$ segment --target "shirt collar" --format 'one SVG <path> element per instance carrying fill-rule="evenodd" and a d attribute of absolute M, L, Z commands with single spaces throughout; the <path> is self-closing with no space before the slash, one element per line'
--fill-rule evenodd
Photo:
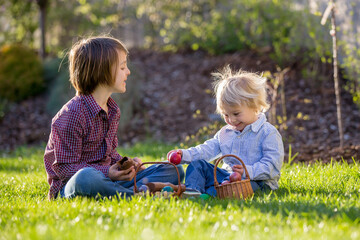
<path fill-rule="evenodd" d="M 84 102 L 90 113 L 91 117 L 95 117 L 102 109 L 97 103 L 91 94 L 87 95 L 80 95 L 80 97 Z"/>
<path fill-rule="evenodd" d="M 95 117 L 101 110 L 103 110 L 97 103 L 91 94 L 87 95 L 80 95 L 80 97 L 85 103 L 85 104 L 89 110 L 91 117 Z M 111 112 L 115 111 L 116 112 L 118 107 L 115 101 L 110 97 L 108 101 L 109 112 Z"/>
<path fill-rule="evenodd" d="M 260 113 L 259 116 L 258 121 L 257 119 L 254 123 L 253 122 L 250 126 L 253 132 L 258 132 L 262 126 L 267 120 L 267 119 L 264 113 Z"/>
<path fill-rule="evenodd" d="M 118 109 L 118 105 L 116 103 L 111 97 L 109 97 L 108 102 L 109 111 L 113 110 L 117 110 Z"/>
<path fill-rule="evenodd" d="M 267 120 L 267 119 L 264 113 L 260 113 L 258 119 L 253 123 L 245 127 L 243 131 L 247 129 L 251 129 L 254 132 L 258 132 L 262 126 Z M 238 131 L 235 128 L 229 125 L 228 124 L 226 130 L 233 131 Z"/>

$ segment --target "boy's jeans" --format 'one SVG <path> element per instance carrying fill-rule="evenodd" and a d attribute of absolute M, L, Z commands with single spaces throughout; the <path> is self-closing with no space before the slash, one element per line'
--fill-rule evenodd
<path fill-rule="evenodd" d="M 72 198 L 78 196 L 97 197 L 99 194 L 103 197 L 119 196 L 117 195 L 128 197 L 133 195 L 134 179 L 130 181 L 118 181 L 114 182 L 109 178 L 105 177 L 102 172 L 90 167 L 87 167 L 80 170 L 72 176 L 60 192 L 60 197 L 65 198 Z M 178 184 L 178 179 L 176 169 L 170 165 L 160 164 L 158 165 L 152 165 L 144 170 L 138 172 L 136 178 L 138 187 L 148 182 L 169 182 L 173 184 Z M 184 176 L 184 171 L 182 165 L 177 166 L 180 176 L 180 180 L 182 183 Z"/>
<path fill-rule="evenodd" d="M 216 191 L 214 185 L 214 165 L 204 160 L 195 160 L 190 163 L 187 168 L 185 182 L 186 188 L 194 189 L 202 193 L 206 193 L 212 196 L 216 196 Z M 250 182 L 254 192 L 260 190 L 264 191 L 266 190 L 270 190 L 270 187 L 263 182 L 265 181 L 255 181 L 251 180 Z M 225 180 L 229 180 L 231 173 L 221 168 L 217 168 L 217 180 L 219 184 Z"/>

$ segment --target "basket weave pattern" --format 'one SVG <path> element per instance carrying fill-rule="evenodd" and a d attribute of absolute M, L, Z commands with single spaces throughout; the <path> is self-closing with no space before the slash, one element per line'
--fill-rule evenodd
<path fill-rule="evenodd" d="M 235 155 L 224 155 L 216 161 L 214 169 L 214 185 L 217 192 L 217 197 L 221 199 L 245 199 L 252 196 L 253 194 L 253 190 L 250 183 L 250 179 L 249 174 L 244 163 L 240 158 Z M 239 160 L 243 166 L 245 171 L 246 176 L 245 180 L 238 181 L 223 185 L 219 185 L 216 174 L 217 167 L 220 162 L 224 157 L 233 157 Z"/>

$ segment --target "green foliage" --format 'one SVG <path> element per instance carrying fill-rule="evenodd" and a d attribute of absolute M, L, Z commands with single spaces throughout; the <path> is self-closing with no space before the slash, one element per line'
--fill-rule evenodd
<path fill-rule="evenodd" d="M 107 32 L 123 40 L 127 38 L 124 34 L 124 27 L 133 32 L 137 32 L 131 27 L 139 23 L 145 30 L 145 46 L 169 51 L 190 50 L 203 50 L 211 54 L 219 54 L 247 49 L 252 49 L 271 56 L 282 69 L 296 63 L 307 63 L 302 77 L 322 83 L 319 77 L 327 73 L 324 64 L 331 63 L 331 38 L 328 32 L 329 28 L 320 25 L 321 12 L 311 13 L 306 5 L 294 0 L 186 0 L 179 1 L 167 0 L 150 0 L 118 1 L 114 0 L 98 1 L 80 0 L 74 1 L 52 0 L 49 4 L 47 15 L 47 50 L 61 57 L 63 49 L 69 48 L 74 40 L 74 36 L 88 36 Z M 7 43 L 20 42 L 32 47 L 38 47 L 35 32 L 38 28 L 38 10 L 36 1 L 0 0 L 0 13 L 1 17 L 0 32 L 0 46 Z M 360 97 L 357 79 L 359 75 L 358 66 L 359 53 L 346 54 L 350 49 L 359 47 L 345 43 L 340 46 L 343 53 L 342 61 L 346 76 L 350 80 L 347 88 L 353 95 L 355 102 L 359 102 Z M 357 3 L 351 3 L 353 10 L 349 14 L 354 15 Z M 359 37 L 355 36 L 354 42 L 359 44 Z M 356 29 L 355 25 L 350 27 Z"/>
<path fill-rule="evenodd" d="M 124 14 L 131 14 L 131 10 L 128 6 L 126 11 L 118 11 L 124 9 L 125 5 L 114 0 L 98 1 L 76 0 L 78 1 L 48 0 L 48 4 L 46 16 L 47 46 L 47 52 L 54 53 L 59 56 L 63 50 L 71 45 L 75 37 L 82 36 L 95 35 L 109 32 L 113 29 L 117 29 L 120 25 L 124 24 Z M 39 47 L 39 42 L 35 33 L 39 28 L 39 9 L 36 0 L 25 1 L 21 0 L 0 0 L 0 46 L 2 45 L 17 42 L 32 47 Z"/>
<path fill-rule="evenodd" d="M 342 71 L 344 78 L 348 80 L 346 84 L 345 89 L 351 93 L 353 97 L 353 101 L 360 109 L 360 50 L 358 46 L 360 42 L 360 32 L 355 36 L 355 40 L 351 43 L 344 41 L 340 41 L 339 44 L 343 52 L 344 57 L 341 66 L 344 70 Z M 346 33 L 343 33 L 344 36 L 349 37 Z"/>
<path fill-rule="evenodd" d="M 188 136 L 186 136 L 185 140 L 178 146 L 181 148 L 187 148 L 195 146 L 203 143 L 207 140 L 213 137 L 216 133 L 218 131 L 224 126 L 224 122 L 220 121 L 216 121 L 212 123 L 199 129 L 196 133 Z"/>
<path fill-rule="evenodd" d="M 73 97 L 76 93 L 69 80 L 68 63 L 63 61 L 59 58 L 54 58 L 52 59 L 47 59 L 44 64 L 44 76 L 49 85 L 48 89 L 49 95 L 49 99 L 46 106 L 48 112 L 54 115 L 58 112 L 65 103 Z"/>
<path fill-rule="evenodd" d="M 1 18 L 0 31 L 0 47 L 4 44 L 20 43 L 27 46 L 34 47 L 34 34 L 38 26 L 38 21 L 37 6 L 36 1 L 9 0 L 8 0 L 0 0 L 0 14 Z"/>
<path fill-rule="evenodd" d="M 39 58 L 33 50 L 21 45 L 6 45 L 1 48 L 0 53 L 0 97 L 13 101 L 20 101 L 41 92 L 44 88 L 43 73 L 42 64 Z"/>
<path fill-rule="evenodd" d="M 47 25 L 52 27 L 48 31 L 48 44 L 47 48 L 57 55 L 62 56 L 64 49 L 68 49 L 77 39 L 86 36 L 95 36 L 101 34 L 106 34 L 110 33 L 115 37 L 123 41 L 127 37 L 123 35 L 122 29 L 127 26 L 132 22 L 136 22 L 135 11 L 133 4 L 137 4 L 137 1 L 129 1 L 107 0 L 100 1 L 86 0 L 67 1 L 59 0 L 51 0 L 49 3 L 47 18 Z"/>
<path fill-rule="evenodd" d="M 256 193 L 253 199 L 244 201 L 187 199 L 180 200 L 136 197 L 130 200 L 98 200 L 83 198 L 68 200 L 59 199 L 51 202 L 46 199 L 48 187 L 42 159 L 43 149 L 31 149 L 21 148 L 14 153 L 0 155 L 0 193 L 0 239 L 235 239 L 239 238 L 254 239 L 281 239 L 285 236 L 290 239 L 358 239 L 360 235 L 360 167 L 358 163 L 351 164 L 334 162 L 323 166 L 320 162 L 311 165 L 299 164 L 285 165 L 282 170 L 279 190 L 268 193 Z M 118 150 L 124 152 L 154 161 L 165 155 L 170 146 L 154 143 L 148 143 Z"/>
<path fill-rule="evenodd" d="M 154 141 L 155 140 L 148 140 L 144 142 L 139 142 L 133 145 L 120 147 L 118 150 L 119 154 L 123 155 L 124 156 L 134 157 L 138 157 L 142 159 L 142 161 L 159 161 L 157 160 L 163 161 L 167 160 L 166 157 L 167 153 L 176 147 L 172 144 L 166 144 Z"/>
<path fill-rule="evenodd" d="M 245 49 L 253 49 L 262 51 L 269 47 L 273 50 L 271 55 L 282 68 L 297 60 L 296 55 L 303 57 L 305 48 L 309 58 L 322 56 L 328 53 L 327 47 L 330 47 L 331 42 L 319 23 L 321 17 L 311 14 L 306 8 L 299 10 L 294 10 L 294 1 L 282 0 L 267 0 L 259 1 L 239 0 L 229 1 L 225 0 L 215 1 L 176 1 L 166 0 L 162 1 L 146 0 L 137 8 L 138 16 L 147 17 L 151 25 L 148 35 L 152 45 L 164 45 L 164 49 L 170 50 L 189 49 L 202 49 L 212 54 L 220 54 Z M 156 41 L 157 32 L 162 36 L 161 41 Z"/>

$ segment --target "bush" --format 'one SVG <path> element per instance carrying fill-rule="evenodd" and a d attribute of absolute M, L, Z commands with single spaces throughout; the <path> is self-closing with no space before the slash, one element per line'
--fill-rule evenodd
<path fill-rule="evenodd" d="M 44 85 L 42 64 L 39 58 L 34 51 L 23 46 L 19 45 L 8 45 L 1 48 L 0 53 L 0 97 L 12 101 L 20 101 L 40 93 L 44 89 Z"/>
<path fill-rule="evenodd" d="M 44 64 L 44 77 L 49 86 L 48 88 L 49 98 L 46 106 L 47 110 L 51 115 L 55 115 L 67 101 L 69 101 L 76 93 L 69 80 L 69 76 L 68 65 L 67 61 L 63 61 L 59 58 L 53 58 L 51 59 L 47 59 Z"/>
<path fill-rule="evenodd" d="M 331 41 L 324 27 L 320 25 L 320 16 L 311 14 L 306 7 L 300 10 L 296 9 L 296 1 L 292 0 L 268 0 L 256 1 L 240 0 L 176 1 L 166 0 L 160 1 L 144 0 L 137 10 L 138 17 L 146 17 L 151 27 L 147 27 L 148 40 L 152 41 L 152 45 L 175 51 L 186 49 L 196 50 L 201 49 L 211 54 L 220 54 L 247 49 L 251 49 L 266 53 L 271 50 L 270 56 L 283 68 L 296 61 L 297 55 L 311 59 L 330 55 L 326 50 L 331 48 Z M 162 38 L 156 37 L 159 32 Z"/>

